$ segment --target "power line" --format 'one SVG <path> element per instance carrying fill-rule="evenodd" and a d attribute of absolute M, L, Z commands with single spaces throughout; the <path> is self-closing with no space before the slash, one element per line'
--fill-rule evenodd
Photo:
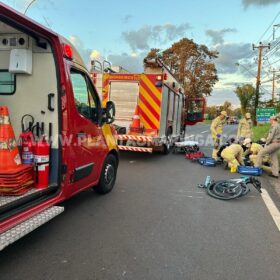
<path fill-rule="evenodd" d="M 280 14 L 280 10 L 275 17 L 272 22 L 268 27 L 260 38 L 259 41 L 259 43 L 270 29 Z"/>
<path fill-rule="evenodd" d="M 274 65 L 276 63 L 280 61 L 280 59 L 277 60 L 272 62 L 270 65 Z"/>

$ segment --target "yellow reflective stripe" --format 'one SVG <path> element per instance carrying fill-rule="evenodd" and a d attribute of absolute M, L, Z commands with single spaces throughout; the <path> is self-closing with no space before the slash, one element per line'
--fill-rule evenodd
<path fill-rule="evenodd" d="M 153 123 L 158 129 L 159 125 L 159 120 L 157 120 L 154 116 L 149 110 L 144 103 L 140 100 L 139 101 L 139 105 L 142 111 L 144 111 L 144 112 L 147 116 L 152 123 L 153 121 Z"/>
<path fill-rule="evenodd" d="M 144 128 L 149 129 L 151 129 L 151 127 L 142 116 L 140 116 L 140 120 L 141 122 L 144 126 Z"/>
<path fill-rule="evenodd" d="M 161 93 L 152 82 L 148 79 L 146 75 L 142 75 L 142 79 L 143 81 L 147 86 L 154 94 L 161 103 Z"/>
<path fill-rule="evenodd" d="M 141 93 L 148 102 L 154 109 L 159 115 L 160 117 L 160 108 L 145 89 L 141 86 L 140 87 L 140 95 Z"/>

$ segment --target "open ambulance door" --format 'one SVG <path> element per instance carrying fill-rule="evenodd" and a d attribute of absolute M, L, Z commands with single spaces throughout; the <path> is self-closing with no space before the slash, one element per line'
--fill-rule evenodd
<path fill-rule="evenodd" d="M 205 110 L 206 106 L 206 102 L 205 98 L 188 98 L 186 99 L 185 108 L 185 112 L 184 121 L 185 125 L 194 125 L 199 122 L 203 122 L 204 120 Z"/>

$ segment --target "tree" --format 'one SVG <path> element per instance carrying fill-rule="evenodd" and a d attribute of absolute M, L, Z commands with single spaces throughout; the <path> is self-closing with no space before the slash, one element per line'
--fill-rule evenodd
<path fill-rule="evenodd" d="M 228 115 L 228 116 L 232 115 L 233 111 L 232 110 L 232 106 L 231 102 L 227 101 L 225 101 L 222 107 L 222 110 L 226 111 Z"/>
<path fill-rule="evenodd" d="M 207 106 L 205 113 L 208 116 L 207 119 L 212 120 L 217 117 L 218 114 L 220 110 L 215 106 Z"/>
<path fill-rule="evenodd" d="M 250 84 L 246 84 L 242 86 L 237 86 L 234 92 L 235 92 L 236 96 L 239 98 L 241 106 L 241 112 L 243 116 L 246 112 L 250 112 L 253 113 L 253 104 L 252 105 L 255 95 L 255 88 Z M 255 119 L 255 115 L 253 114 L 253 119 Z"/>
<path fill-rule="evenodd" d="M 216 82 L 218 81 L 217 70 L 213 61 L 218 57 L 218 52 L 209 50 L 206 45 L 200 45 L 189 39 L 184 38 L 175 43 L 169 48 L 161 52 L 159 49 L 151 49 L 146 58 L 151 58 L 160 57 L 167 66 L 169 66 L 177 80 L 183 85 L 186 96 L 192 97 L 209 96 L 211 93 Z"/>

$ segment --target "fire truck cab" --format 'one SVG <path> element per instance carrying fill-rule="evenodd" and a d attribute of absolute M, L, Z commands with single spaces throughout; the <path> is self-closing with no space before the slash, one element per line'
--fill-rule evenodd
<path fill-rule="evenodd" d="M 111 124 L 114 119 L 114 104 L 108 101 L 104 109 L 89 74 L 80 56 L 73 46 L 64 38 L 5 5 L 0 2 L 0 106 L 5 106 L 5 112 L 9 111 L 9 115 L 0 116 L 0 250 L 54 217 L 63 211 L 63 207 L 54 205 L 73 196 L 85 189 L 93 187 L 99 193 L 104 194 L 111 191 L 115 183 L 119 159 L 117 145 L 112 133 Z M 17 154 L 14 160 L 9 153 L 13 150 L 13 155 L 18 149 L 17 145 L 11 146 L 14 140 L 6 137 L 7 131 L 14 134 L 17 141 L 22 133 L 28 131 L 33 133 L 34 141 L 46 137 L 49 147 L 48 161 L 33 172 L 48 169 L 48 184 L 43 188 L 37 188 L 35 176 L 27 182 L 23 181 L 23 176 L 17 176 L 11 181 L 9 174 L 13 174 L 14 170 L 24 166 Z M 4 155 L 14 161 L 15 169 L 9 170 L 4 160 Z"/>

